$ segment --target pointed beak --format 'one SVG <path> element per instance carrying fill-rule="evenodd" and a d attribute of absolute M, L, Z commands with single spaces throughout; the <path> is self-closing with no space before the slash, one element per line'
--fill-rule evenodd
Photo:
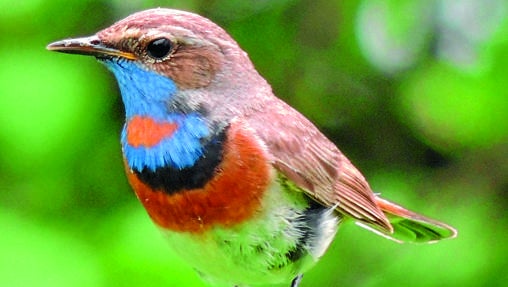
<path fill-rule="evenodd" d="M 118 49 L 106 46 L 98 37 L 94 35 L 94 36 L 79 38 L 63 40 L 51 43 L 46 48 L 51 51 L 55 51 L 65 53 L 74 54 L 89 55 L 97 57 L 119 57 L 131 60 L 136 60 L 136 56 L 132 53 L 119 50 Z"/>

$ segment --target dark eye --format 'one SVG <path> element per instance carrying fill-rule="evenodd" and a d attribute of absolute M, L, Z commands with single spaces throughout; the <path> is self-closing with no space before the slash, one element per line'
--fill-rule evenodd
<path fill-rule="evenodd" d="M 147 47 L 147 54 L 151 57 L 155 59 L 161 59 L 167 56 L 170 52 L 173 46 L 170 40 L 166 38 L 159 38 L 150 42 Z"/>

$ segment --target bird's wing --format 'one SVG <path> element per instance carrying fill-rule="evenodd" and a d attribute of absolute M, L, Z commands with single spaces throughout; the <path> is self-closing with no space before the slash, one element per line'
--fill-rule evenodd
<path fill-rule="evenodd" d="M 282 102 L 277 102 L 264 107 L 263 111 L 252 114 L 249 118 L 249 125 L 253 127 L 257 135 L 265 143 L 273 161 L 273 166 L 286 177 L 303 189 L 310 197 L 326 206 L 333 207 L 340 212 L 366 224 L 371 225 L 391 233 L 392 227 L 381 209 L 377 206 L 374 195 L 364 177 L 338 149 L 335 145 L 331 142 L 307 119 L 288 105 Z"/>

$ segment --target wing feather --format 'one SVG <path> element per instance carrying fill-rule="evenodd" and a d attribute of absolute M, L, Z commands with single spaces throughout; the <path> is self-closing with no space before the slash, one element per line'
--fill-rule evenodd
<path fill-rule="evenodd" d="M 248 123 L 255 130 L 257 135 L 266 145 L 269 152 L 272 157 L 273 165 L 277 170 L 304 190 L 310 197 L 326 206 L 333 207 L 339 212 L 360 221 L 377 227 L 389 232 L 394 231 L 388 220 L 376 203 L 374 195 L 364 177 L 339 150 L 334 144 L 330 141 L 308 120 L 288 105 L 277 99 L 272 103 L 265 105 L 262 111 L 259 110 L 247 116 Z"/>

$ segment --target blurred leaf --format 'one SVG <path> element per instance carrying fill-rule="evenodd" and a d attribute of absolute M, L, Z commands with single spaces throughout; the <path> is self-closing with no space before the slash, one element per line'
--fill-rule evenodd
<path fill-rule="evenodd" d="M 93 250 L 81 241 L 45 224 L 35 224 L 17 216 L 4 209 L 0 209 L 0 225 L 3 231 L 0 239 L 0 286 L 49 286 L 53 287 L 62 286 L 79 286 L 103 286 L 103 274 Z"/>
<path fill-rule="evenodd" d="M 0 129 L 0 139 L 11 152 L 2 154 L 5 161 L 12 169 L 25 168 L 41 162 L 49 155 L 61 161 L 64 155 L 70 156 L 76 149 L 75 143 L 83 140 L 83 136 L 89 128 L 87 123 L 95 121 L 107 101 L 107 95 L 103 95 L 105 84 L 104 78 L 88 79 L 87 75 L 94 75 L 99 67 L 82 64 L 78 66 L 76 61 L 66 57 L 59 57 L 45 51 L 43 45 L 29 49 L 24 49 L 12 54 L 12 47 L 4 47 L 0 52 L 0 56 L 3 60 L 2 64 L 8 68 L 0 69 L 0 77 L 4 84 L 0 86 L 0 125 L 4 128 Z"/>
<path fill-rule="evenodd" d="M 18 19 L 24 15 L 34 12 L 42 4 L 43 0 L 28 0 L 26 1 L 19 1 L 15 2 L 11 1 L 0 1 L 0 8 L 2 12 L 2 17 L 0 17 L 0 23 L 6 24 L 14 19 Z"/>
<path fill-rule="evenodd" d="M 434 64 L 411 75 L 401 87 L 400 104 L 399 114 L 402 120 L 409 124 L 419 135 L 423 140 L 435 148 L 449 152 L 464 148 L 489 147 L 500 142 L 507 137 L 508 121 L 506 114 L 508 104 L 506 91 L 497 89 L 496 83 L 484 77 L 477 77 L 466 75 L 444 65 Z"/>
<path fill-rule="evenodd" d="M 484 58 L 485 47 L 489 45 L 499 32 L 506 31 L 506 22 L 508 15 L 508 7 L 507 2 L 503 0 L 465 1 L 448 1 L 440 0 L 436 8 L 437 16 L 435 20 L 439 35 L 436 38 L 436 45 L 435 49 L 438 57 L 460 68 L 465 71 L 480 71 L 489 67 L 491 63 Z"/>
<path fill-rule="evenodd" d="M 384 72 L 391 74 L 399 72 L 412 66 L 419 60 L 431 37 L 431 32 L 433 27 L 432 16 L 433 1 L 421 0 L 363 0 L 358 10 L 357 27 L 357 34 L 361 49 L 366 57 L 377 68 Z"/>

